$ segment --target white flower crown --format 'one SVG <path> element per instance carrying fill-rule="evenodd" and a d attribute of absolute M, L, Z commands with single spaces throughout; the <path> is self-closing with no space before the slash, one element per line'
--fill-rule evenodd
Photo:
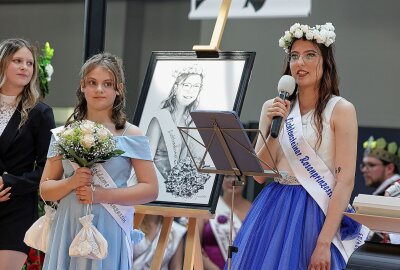
<path fill-rule="evenodd" d="M 307 25 L 301 25 L 298 23 L 296 23 L 290 27 L 289 31 L 285 31 L 285 35 L 279 39 L 279 46 L 283 48 L 287 54 L 291 46 L 295 38 L 296 39 L 300 39 L 304 37 L 308 40 L 314 40 L 318 43 L 323 44 L 327 47 L 334 43 L 336 35 L 334 31 L 335 29 L 332 23 L 328 22 L 324 25 L 317 25 L 314 27 L 310 27 Z"/>

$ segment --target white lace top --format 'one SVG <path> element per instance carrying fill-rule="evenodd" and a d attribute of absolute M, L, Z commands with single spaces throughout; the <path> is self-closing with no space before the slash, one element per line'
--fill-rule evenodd
<path fill-rule="evenodd" d="M 9 121 L 14 113 L 16 109 L 17 104 L 16 103 L 17 96 L 7 96 L 0 93 L 0 135 L 2 134 Z"/>

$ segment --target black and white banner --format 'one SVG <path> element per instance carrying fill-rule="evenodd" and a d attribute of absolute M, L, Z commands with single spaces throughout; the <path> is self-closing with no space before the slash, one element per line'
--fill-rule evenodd
<path fill-rule="evenodd" d="M 258 18 L 267 17 L 271 18 L 276 17 L 306 17 L 310 15 L 311 11 L 311 0 L 232 0 L 228 18 Z M 209 19 L 216 18 L 218 15 L 222 0 L 191 0 L 191 9 L 189 15 L 189 19 Z"/>

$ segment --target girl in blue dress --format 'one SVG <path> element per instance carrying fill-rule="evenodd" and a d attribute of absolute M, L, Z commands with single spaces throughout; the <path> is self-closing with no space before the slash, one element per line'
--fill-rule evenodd
<path fill-rule="evenodd" d="M 267 148 L 260 138 L 255 146 L 258 157 L 269 164 L 276 164 L 278 171 L 285 172 L 272 183 L 265 187 L 254 202 L 233 244 L 238 247 L 238 252 L 233 254 L 232 269 L 294 270 L 313 270 L 344 269 L 351 252 L 363 242 L 364 235 L 360 233 L 360 225 L 347 219 L 342 219 L 350 198 L 354 183 L 357 140 L 357 121 L 354 105 L 339 96 L 338 78 L 331 44 L 335 41 L 334 26 L 330 23 L 314 27 L 296 23 L 288 30 L 278 43 L 289 54 L 285 74 L 293 76 L 295 81 L 295 92 L 285 101 L 278 97 L 265 102 L 262 109 L 259 128 L 266 139 Z M 280 117 L 284 118 L 278 138 L 272 138 L 269 134 L 273 117 Z M 266 180 L 261 177 L 255 177 L 261 184 Z"/>
<path fill-rule="evenodd" d="M 153 164 L 148 140 L 137 127 L 127 122 L 125 111 L 125 84 L 122 63 L 118 58 L 108 53 L 102 53 L 93 56 L 85 62 L 81 70 L 81 79 L 77 94 L 79 102 L 67 123 L 85 119 L 102 124 L 114 134 L 117 148 L 126 152 L 120 156 L 112 158 L 101 164 L 114 183 L 115 188 L 104 188 L 100 186 L 90 187 L 93 178 L 91 169 L 81 167 L 74 170 L 69 162 L 56 155 L 51 143 L 41 182 L 41 195 L 45 201 L 60 201 L 52 227 L 43 269 L 54 270 L 90 270 L 107 270 L 111 269 L 130 270 L 132 263 L 132 249 L 129 242 L 135 239 L 132 223 L 129 227 L 132 231 L 126 232 L 104 205 L 110 204 L 128 206 L 150 202 L 157 198 L 158 187 L 155 169 Z M 108 242 L 108 254 L 104 259 L 98 260 L 69 256 L 69 246 L 82 227 L 78 219 L 86 215 L 86 208 L 87 204 L 92 204 L 93 224 Z M 138 180 L 137 184 L 133 186 L 126 185 L 133 168 Z"/>

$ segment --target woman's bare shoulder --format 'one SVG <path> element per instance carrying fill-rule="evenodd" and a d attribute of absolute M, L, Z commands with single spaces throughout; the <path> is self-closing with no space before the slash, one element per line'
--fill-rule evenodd
<path fill-rule="evenodd" d="M 356 112 L 354 105 L 346 99 L 342 98 L 337 103 L 334 108 L 333 113 L 334 116 L 346 116 L 346 114 L 355 114 Z"/>
<path fill-rule="evenodd" d="M 143 133 L 140 129 L 140 128 L 135 125 L 132 124 L 127 122 L 126 125 L 129 125 L 126 130 L 124 135 L 132 135 L 139 136 L 143 135 Z"/>

